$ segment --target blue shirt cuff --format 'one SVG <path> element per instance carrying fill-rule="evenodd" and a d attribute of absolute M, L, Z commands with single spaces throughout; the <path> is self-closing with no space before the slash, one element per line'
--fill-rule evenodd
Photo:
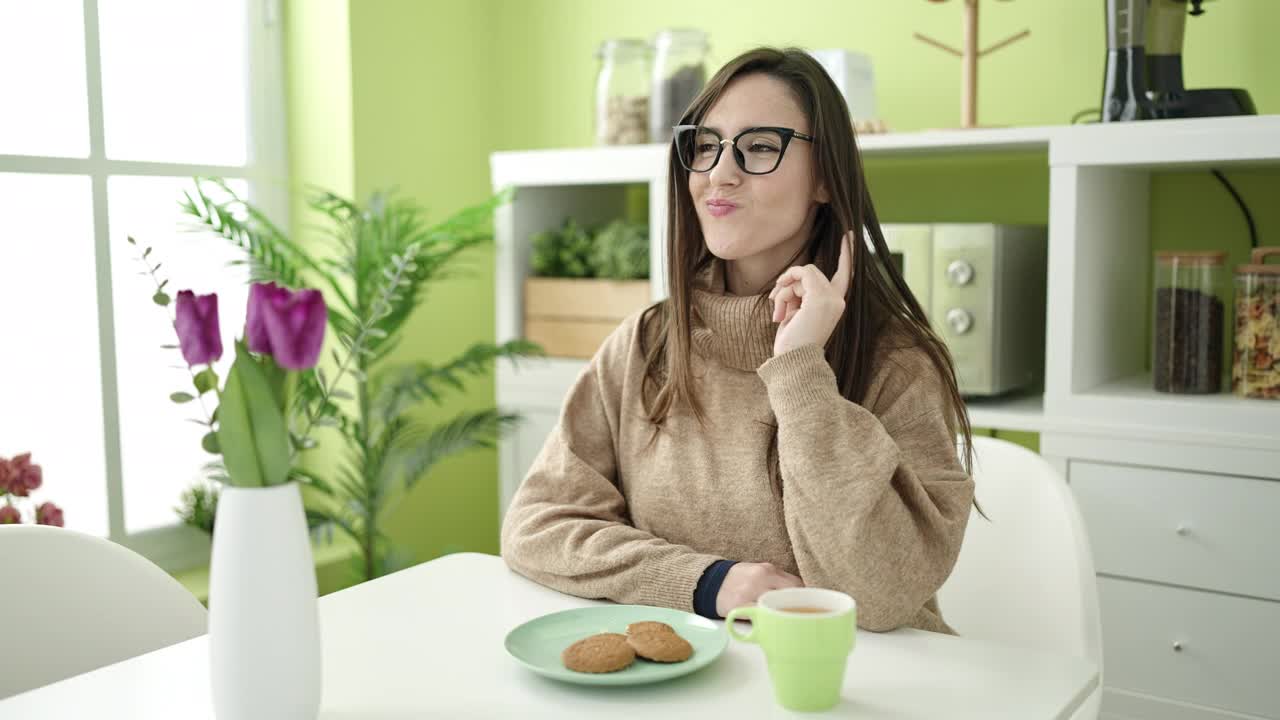
<path fill-rule="evenodd" d="M 695 611 L 698 615 L 712 619 L 723 619 L 716 613 L 716 602 L 720 589 L 727 574 L 736 561 L 726 560 L 720 560 L 707 567 L 699 580 L 694 592 L 693 605 Z"/>

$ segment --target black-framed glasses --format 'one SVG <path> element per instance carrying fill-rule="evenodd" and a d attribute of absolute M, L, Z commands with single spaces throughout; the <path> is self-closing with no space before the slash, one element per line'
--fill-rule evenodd
<path fill-rule="evenodd" d="M 747 128 L 730 140 L 723 139 L 716 130 L 696 125 L 676 125 L 674 129 L 674 140 L 678 158 L 685 169 L 691 172 L 708 172 L 716 166 L 722 155 L 725 143 L 730 144 L 739 167 L 746 173 L 754 175 L 763 175 L 771 173 L 777 169 L 792 139 L 798 139 L 813 143 L 813 137 L 790 128 L 776 127 L 759 127 Z"/>

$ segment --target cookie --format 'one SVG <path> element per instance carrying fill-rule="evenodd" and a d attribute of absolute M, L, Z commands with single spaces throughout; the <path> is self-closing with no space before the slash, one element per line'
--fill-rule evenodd
<path fill-rule="evenodd" d="M 641 621 L 629 624 L 626 630 L 626 635 L 631 636 L 643 632 L 648 632 L 652 631 L 676 634 L 674 628 L 667 624 L 655 621 Z"/>
<path fill-rule="evenodd" d="M 669 632 L 661 630 L 644 630 L 627 635 L 627 642 L 639 657 L 656 662 L 665 663 L 681 662 L 690 658 L 693 652 L 692 646 L 683 638 L 673 631 Z"/>
<path fill-rule="evenodd" d="M 636 655 L 634 649 L 628 644 L 626 635 L 614 633 L 602 633 L 577 641 L 564 650 L 562 654 L 562 663 L 570 670 L 586 673 L 609 673 L 624 669 L 634 662 Z"/>

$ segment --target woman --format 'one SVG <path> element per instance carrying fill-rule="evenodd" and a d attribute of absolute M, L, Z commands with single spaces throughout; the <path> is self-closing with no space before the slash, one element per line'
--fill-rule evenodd
<path fill-rule="evenodd" d="M 847 107 L 822 67 L 803 51 L 761 48 L 744 54 L 722 68 L 692 104 L 675 133 L 669 164 L 668 298 L 625 321 L 604 343 L 567 396 L 560 419 L 506 513 L 502 554 L 512 569 L 542 584 L 578 596 L 677 608 L 716 618 L 772 589 L 804 585 L 841 590 L 857 599 L 859 626 L 877 631 L 907 626 L 950 633 L 934 598 L 957 558 L 973 498 L 973 483 L 955 448 L 959 432 L 968 458 L 970 430 L 948 354 L 892 262 L 868 194 Z"/>

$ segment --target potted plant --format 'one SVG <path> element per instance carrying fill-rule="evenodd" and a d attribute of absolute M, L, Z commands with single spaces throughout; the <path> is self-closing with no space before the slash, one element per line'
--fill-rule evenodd
<path fill-rule="evenodd" d="M 648 230 L 645 225 L 618 219 L 593 232 L 571 219 L 567 219 L 562 227 L 541 232 L 532 238 L 531 275 L 525 282 L 525 336 L 554 357 L 589 358 L 621 321 L 650 302 Z"/>
<path fill-rule="evenodd" d="M 235 359 L 223 382 L 212 365 L 223 355 L 217 294 L 198 295 L 187 289 L 175 294 L 173 325 L 181 353 L 191 372 L 193 392 L 172 393 L 173 402 L 185 403 L 207 395 L 216 397 L 215 409 L 202 422 L 208 429 L 201 442 L 205 450 L 220 456 L 225 471 L 215 526 L 210 572 L 209 623 L 212 693 L 216 715 L 226 718 L 315 718 L 320 704 L 320 653 L 316 582 L 307 526 L 295 469 L 304 439 L 320 413 L 298 401 L 299 376 L 315 367 L 323 345 L 327 311 L 323 296 L 315 289 L 290 290 L 271 283 L 256 283 L 251 287 L 243 334 L 235 346 Z M 158 282 L 154 302 L 167 307 L 171 299 Z M 147 266 L 153 278 L 159 266 Z M 150 247 L 140 257 L 147 263 Z"/>
<path fill-rule="evenodd" d="M 341 452 L 326 455 L 323 469 L 296 467 L 292 471 L 316 490 L 306 512 L 312 528 L 348 536 L 359 548 L 351 567 L 356 581 L 368 580 L 413 564 L 415 559 L 394 544 L 383 528 L 385 517 L 442 459 L 489 446 L 520 418 L 492 407 L 464 411 L 444 419 L 425 420 L 419 410 L 427 401 L 440 405 L 452 390 L 462 390 L 467 380 L 485 374 L 498 357 L 516 359 L 541 353 L 537 345 L 521 340 L 501 344 L 477 343 L 445 363 L 389 363 L 388 358 L 405 334 L 408 317 L 423 303 L 433 282 L 447 275 L 460 253 L 490 241 L 493 210 L 510 196 L 501 194 L 433 225 L 425 222 L 425 210 L 413 201 L 377 192 L 363 205 L 319 189 L 308 196 L 309 205 L 328 223 L 325 234 L 331 246 L 302 248 L 274 226 L 260 209 L 238 197 L 219 179 L 201 179 L 182 206 L 200 227 L 244 250 L 254 278 L 293 286 L 313 277 L 329 297 L 328 326 L 342 349 L 333 351 L 326 370 L 319 367 L 298 377 L 294 395 L 317 428 L 325 428 L 340 442 Z M 222 516 L 222 499 L 203 485 L 191 488 L 180 511 L 186 521 L 199 525 Z M 294 429 L 299 447 L 312 446 L 311 427 Z"/>

